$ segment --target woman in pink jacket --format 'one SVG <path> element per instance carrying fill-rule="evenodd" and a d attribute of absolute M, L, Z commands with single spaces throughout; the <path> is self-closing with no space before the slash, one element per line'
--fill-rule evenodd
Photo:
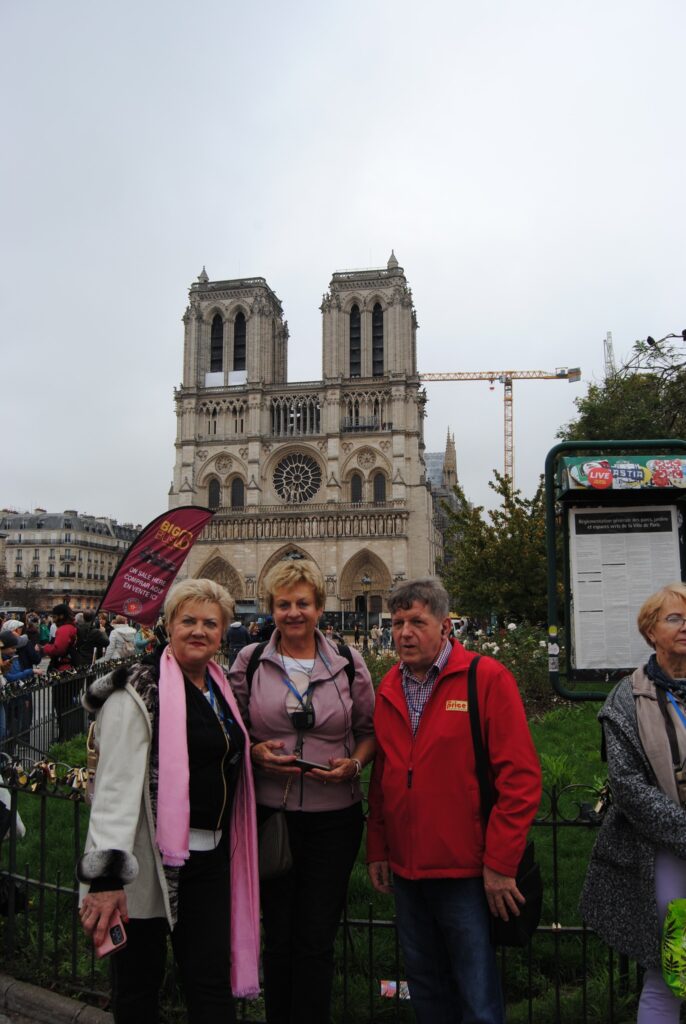
<path fill-rule="evenodd" d="M 243 647 L 232 667 L 230 681 L 251 738 L 259 825 L 284 805 L 294 866 L 287 874 L 261 884 L 265 939 L 263 959 L 267 1024 L 326 1024 L 330 1017 L 334 941 L 350 875 L 359 847 L 363 826 L 359 779 L 362 769 L 374 756 L 373 720 L 374 692 L 367 666 L 357 652 L 328 641 L 316 627 L 325 605 L 324 580 L 312 561 L 287 559 L 276 564 L 265 581 L 275 630 L 267 644 Z M 322 767 L 296 766 L 296 760 Z"/>

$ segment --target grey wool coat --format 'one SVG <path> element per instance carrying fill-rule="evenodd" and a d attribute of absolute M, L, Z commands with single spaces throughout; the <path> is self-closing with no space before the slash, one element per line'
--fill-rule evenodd
<path fill-rule="evenodd" d="M 632 676 L 627 676 L 612 690 L 599 714 L 606 738 L 609 779 L 613 800 L 594 844 L 579 906 L 586 924 L 599 934 L 608 945 L 636 960 L 645 967 L 658 967 L 660 963 L 660 931 L 655 894 L 655 857 L 657 849 L 663 848 L 686 860 L 686 811 L 657 788 L 656 780 L 639 738 Z M 636 669 L 645 682 L 644 669 Z"/>

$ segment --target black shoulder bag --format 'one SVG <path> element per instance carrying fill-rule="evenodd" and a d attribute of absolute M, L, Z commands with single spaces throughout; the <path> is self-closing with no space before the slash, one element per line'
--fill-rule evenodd
<path fill-rule="evenodd" d="M 507 922 L 498 917 L 490 916 L 492 944 L 513 947 L 522 947 L 527 945 L 539 924 L 542 909 L 543 886 L 539 865 L 535 862 L 534 841 L 528 841 L 516 875 L 517 887 L 526 900 L 525 905 L 519 905 L 520 913 L 518 918 L 511 913 Z M 495 802 L 493 790 L 489 775 L 489 764 L 482 736 L 476 685 L 477 665 L 481 656 L 477 656 L 471 661 L 468 672 L 468 707 L 480 794 L 481 810 L 485 830 Z"/>

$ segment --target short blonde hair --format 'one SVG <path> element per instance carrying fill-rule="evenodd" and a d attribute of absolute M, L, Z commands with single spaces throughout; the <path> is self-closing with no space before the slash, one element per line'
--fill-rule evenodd
<path fill-rule="evenodd" d="M 280 560 L 270 571 L 265 580 L 265 587 L 268 598 L 270 612 L 273 612 L 274 596 L 278 591 L 291 589 L 301 583 L 309 584 L 313 589 L 315 597 L 315 604 L 318 609 L 323 609 L 325 604 L 325 586 L 323 577 L 321 572 L 313 561 L 305 559 L 287 559 Z"/>
<path fill-rule="evenodd" d="M 671 597 L 679 599 L 686 605 L 686 586 L 684 582 L 678 581 L 667 585 L 649 597 L 640 608 L 637 619 L 638 628 L 642 636 L 651 647 L 655 647 L 653 642 L 647 634 L 654 629 L 663 606 L 666 600 Z"/>
<path fill-rule="evenodd" d="M 233 617 L 234 611 L 234 600 L 226 588 L 212 580 L 204 578 L 198 579 L 188 579 L 173 585 L 166 598 L 164 605 L 164 612 L 167 624 L 169 627 L 183 605 L 190 601 L 196 601 L 208 603 L 216 603 L 220 608 L 222 620 L 222 630 L 226 630 Z"/>

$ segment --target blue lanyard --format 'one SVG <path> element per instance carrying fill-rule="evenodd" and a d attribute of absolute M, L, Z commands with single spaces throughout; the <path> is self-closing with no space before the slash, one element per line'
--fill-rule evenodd
<path fill-rule="evenodd" d="M 670 691 L 667 691 L 667 696 L 670 702 L 674 708 L 683 726 L 686 728 L 686 717 L 676 701 L 673 695 Z"/>
<path fill-rule="evenodd" d="M 296 698 L 302 707 L 305 708 L 305 703 L 307 698 L 314 689 L 314 685 L 311 682 L 304 694 L 300 693 L 288 677 L 284 675 L 282 681 Z"/>
<path fill-rule="evenodd" d="M 228 727 L 235 724 L 234 719 L 228 714 L 223 711 L 222 707 L 217 701 L 215 697 L 212 681 L 209 673 L 207 671 L 205 679 L 209 695 L 209 702 L 213 710 L 219 719 L 224 731 L 228 732 Z"/>

